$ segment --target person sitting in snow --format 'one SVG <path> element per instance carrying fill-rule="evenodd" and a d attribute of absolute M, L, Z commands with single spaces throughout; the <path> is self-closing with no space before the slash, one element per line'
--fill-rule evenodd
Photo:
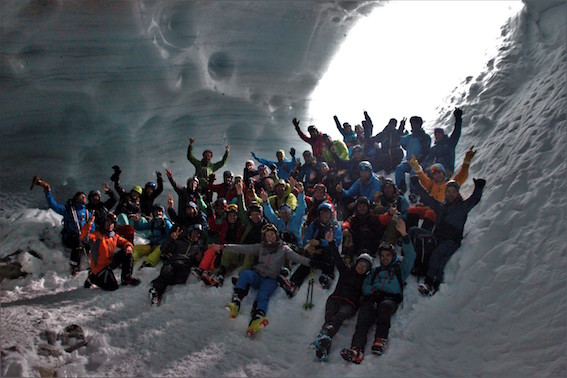
<path fill-rule="evenodd" d="M 463 236 L 464 228 L 469 212 L 480 202 L 485 184 L 487 180 L 481 179 L 473 179 L 475 188 L 470 197 L 465 200 L 461 196 L 459 183 L 453 180 L 448 181 L 445 186 L 445 198 L 444 202 L 440 202 L 430 195 L 421 184 L 417 176 L 412 176 L 411 179 L 423 203 L 434 211 L 437 216 L 436 221 L 436 225 L 433 235 L 436 240 L 436 246 L 432 253 L 428 264 L 428 268 L 424 283 L 418 285 L 418 289 L 421 294 L 425 296 L 430 296 L 436 294 L 443 279 L 445 265 L 460 246 Z M 418 228 L 419 232 L 427 232 Z"/>
<path fill-rule="evenodd" d="M 135 245 L 133 254 L 134 260 L 135 264 L 141 256 L 146 256 L 140 268 L 150 267 L 154 267 L 159 263 L 161 254 L 161 245 L 169 236 L 172 226 L 171 221 L 165 217 L 165 211 L 164 207 L 158 204 L 153 205 L 152 218 L 149 222 L 140 222 L 134 218 L 135 221 L 134 226 L 135 230 L 140 231 L 149 231 L 149 244 L 139 244 Z"/>
<path fill-rule="evenodd" d="M 278 286 L 277 279 L 287 259 L 305 266 L 309 267 L 311 263 L 309 259 L 296 253 L 278 238 L 278 230 L 273 224 L 265 224 L 262 229 L 262 238 L 261 243 L 237 245 L 233 244 L 219 245 L 210 245 L 217 250 L 223 250 L 223 254 L 228 252 L 233 253 L 255 255 L 259 261 L 250 269 L 242 271 L 235 285 L 231 301 L 225 305 L 230 314 L 234 319 L 239 313 L 241 301 L 246 297 L 251 288 L 258 290 L 256 298 L 253 306 L 250 327 L 254 327 L 265 320 L 268 309 L 269 299 Z"/>
<path fill-rule="evenodd" d="M 305 250 L 316 264 L 317 267 L 321 269 L 321 274 L 319 277 L 319 282 L 324 289 L 328 289 L 331 285 L 334 278 L 334 266 L 329 249 L 329 243 L 324 237 L 329 230 L 333 230 L 333 235 L 336 245 L 340 245 L 342 240 L 342 232 L 340 227 L 333 215 L 331 204 L 324 202 L 318 206 L 318 219 L 309 225 L 305 232 L 304 241 Z M 290 297 L 294 296 L 310 272 L 310 268 L 302 265 L 297 268 L 289 280 L 289 286 L 283 288 Z"/>
<path fill-rule="evenodd" d="M 194 176 L 198 178 L 200 183 L 204 186 L 202 189 L 206 189 L 206 184 L 210 175 L 215 172 L 219 169 L 225 164 L 229 154 L 230 146 L 225 146 L 225 152 L 221 160 L 215 163 L 210 162 L 213 156 L 212 150 L 208 150 L 203 151 L 201 160 L 198 160 L 193 154 L 193 145 L 195 141 L 195 138 L 190 138 L 190 140 L 187 151 L 187 158 L 191 164 L 195 167 L 195 172 Z"/>
<path fill-rule="evenodd" d="M 393 180 L 388 178 L 382 180 L 382 191 L 374 194 L 374 212 L 380 214 L 389 210 L 392 206 L 396 208 L 398 212 L 398 217 L 405 221 L 410 207 L 409 203 L 405 197 L 400 195 L 398 190 Z"/>
<path fill-rule="evenodd" d="M 372 268 L 364 280 L 362 288 L 363 300 L 358 313 L 356 328 L 351 341 L 351 348 L 341 350 L 341 356 L 346 360 L 358 364 L 362 362 L 364 355 L 364 349 L 367 342 L 368 333 L 373 324 L 376 324 L 375 339 L 371 349 L 373 354 L 382 355 L 386 349 L 391 320 L 403 298 L 403 284 L 411 272 L 416 256 L 415 250 L 407 233 L 405 222 L 399 218 L 396 228 L 402 237 L 403 259 L 397 256 L 394 245 L 386 243 L 381 244 L 378 250 L 380 266 Z"/>
<path fill-rule="evenodd" d="M 340 275 L 334 291 L 327 299 L 325 307 L 325 321 L 318 335 L 313 342 L 316 350 L 317 357 L 323 360 L 327 359 L 330 351 L 332 338 L 337 334 L 344 321 L 354 316 L 359 308 L 363 281 L 372 267 L 374 258 L 368 253 L 361 253 L 356 259 L 355 263 L 352 267 L 348 266 L 340 255 L 336 244 L 333 238 L 332 230 L 325 235 L 325 239 L 329 242 L 329 247 L 334 263 L 337 268 Z"/>
<path fill-rule="evenodd" d="M 337 184 L 336 190 L 340 197 L 344 197 L 343 202 L 347 202 L 352 199 L 362 196 L 366 197 L 371 203 L 374 199 L 374 193 L 382 191 L 382 185 L 380 180 L 377 175 L 373 172 L 371 163 L 367 161 L 362 161 L 359 163 L 360 171 L 360 178 L 354 182 L 354 183 L 349 189 L 345 190 L 342 183 Z M 348 210 L 352 211 L 356 203 L 352 202 L 347 205 Z"/>
<path fill-rule="evenodd" d="M 113 191 L 109 187 L 108 183 L 104 183 L 100 186 L 109 197 L 104 203 L 101 199 L 101 194 L 100 190 L 94 190 L 90 191 L 87 197 L 88 201 L 85 207 L 95 215 L 95 219 L 103 223 L 106 216 L 114 206 L 117 201 L 116 197 Z M 102 228 L 103 224 L 99 224 L 94 227 L 98 227 Z"/>
<path fill-rule="evenodd" d="M 292 157 L 292 159 L 286 159 L 284 150 L 277 150 L 276 155 L 277 160 L 273 161 L 263 158 L 257 157 L 255 153 L 251 152 L 252 157 L 258 161 L 259 163 L 264 165 L 269 166 L 275 165 L 278 173 L 278 177 L 282 179 L 287 180 L 296 165 L 295 151 L 294 147 L 290 149 L 290 154 Z"/>
<path fill-rule="evenodd" d="M 275 194 L 269 197 L 268 199 L 273 209 L 279 209 L 281 206 L 286 205 L 294 211 L 298 205 L 297 197 L 292 192 L 292 188 L 290 184 L 283 179 L 279 179 L 275 187 Z"/>
<path fill-rule="evenodd" d="M 456 146 L 461 136 L 463 111 L 459 108 L 455 108 L 453 113 L 455 120 L 454 129 L 450 136 L 446 135 L 443 128 L 434 128 L 434 144 L 431 148 L 428 155 L 425 159 L 424 166 L 428 166 L 437 163 L 442 164 L 446 171 L 446 176 L 450 176 L 454 173 L 455 159 L 455 152 Z"/>
<path fill-rule="evenodd" d="M 38 176 L 34 176 L 31 186 L 36 185 L 43 187 L 47 203 L 50 209 L 63 216 L 63 228 L 61 235 L 63 245 L 71 250 L 69 262 L 71 274 L 75 276 L 80 270 L 81 256 L 86 255 L 88 247 L 80 237 L 81 228 L 88 222 L 91 213 L 86 207 L 87 196 L 82 192 L 78 192 L 64 204 L 58 203 L 53 196 L 50 184 Z M 90 224 L 93 232 L 95 229 L 94 224 Z"/>
<path fill-rule="evenodd" d="M 198 205 L 199 209 L 204 212 L 208 211 L 207 210 L 207 205 L 204 200 L 201 194 L 198 190 L 199 180 L 196 176 L 187 178 L 187 187 L 184 187 L 177 183 L 173 177 L 173 173 L 171 168 L 166 168 L 165 172 L 168 179 L 174 190 L 178 195 L 178 205 L 177 214 L 181 216 L 185 213 L 185 209 L 191 201 Z M 174 218 L 170 216 L 170 219 L 174 219 Z"/>
<path fill-rule="evenodd" d="M 140 199 L 140 205 L 142 214 L 148 221 L 152 219 L 153 206 L 156 198 L 163 192 L 163 180 L 161 171 L 156 171 L 156 176 L 157 182 L 151 181 L 147 182 L 144 187 Z"/>
<path fill-rule="evenodd" d="M 174 209 L 174 205 L 173 196 L 169 194 L 168 199 L 168 210 L 167 208 L 168 217 L 174 224 L 182 226 L 187 228 L 195 224 L 200 224 L 202 227 L 204 233 L 203 238 L 208 241 L 208 223 L 207 216 L 204 212 L 200 210 L 198 205 L 194 202 L 190 200 L 186 207 L 183 214 L 177 214 Z"/>
<path fill-rule="evenodd" d="M 445 167 L 440 163 L 433 164 L 429 169 L 429 175 L 425 174 L 417 159 L 413 158 L 409 162 L 423 187 L 439 202 L 443 202 L 445 198 L 446 183 L 450 180 L 455 180 L 460 186 L 464 183 L 468 177 L 470 163 L 476 152 L 472 147 L 466 152 L 462 166 L 459 170 L 451 179 L 447 178 Z M 420 227 L 426 230 L 432 231 L 436 220 L 436 215 L 434 211 L 428 207 L 422 204 L 418 204 L 408 209 L 407 221 L 408 229 L 418 226 L 419 219 L 423 219 L 423 223 Z"/>
<path fill-rule="evenodd" d="M 132 277 L 133 261 L 133 244 L 113 231 L 116 224 L 117 218 L 114 213 L 108 213 L 105 218 L 103 228 L 96 230 L 94 233 L 90 231 L 95 221 L 95 215 L 91 216 L 88 221 L 81 229 L 81 239 L 86 240 L 90 246 L 90 271 L 88 276 L 84 283 L 84 288 L 90 288 L 93 284 L 104 290 L 112 291 L 117 290 L 119 286 L 113 271 L 117 267 L 121 266 L 121 281 L 122 285 L 129 285 L 136 286 L 140 283 L 139 279 Z M 120 250 L 116 251 L 119 246 Z"/>
<path fill-rule="evenodd" d="M 202 258 L 206 245 L 202 238 L 203 229 L 200 224 L 195 224 L 186 229 L 179 226 L 174 226 L 167 240 L 161 246 L 161 257 L 163 264 L 159 276 L 151 282 L 151 287 L 149 291 L 151 303 L 160 305 L 167 286 L 178 284 L 184 284 L 188 278 L 192 267 L 198 266 Z"/>
<path fill-rule="evenodd" d="M 115 210 L 115 214 L 117 215 L 117 225 L 122 226 L 122 225 L 131 226 L 133 225 L 132 216 L 141 214 L 141 197 L 143 190 L 141 186 L 135 185 L 128 191 L 121 186 L 120 181 L 121 169 L 116 165 L 111 168 L 113 168 L 114 172 L 110 179 L 114 183 L 114 187 L 119 196 L 118 204 Z"/>

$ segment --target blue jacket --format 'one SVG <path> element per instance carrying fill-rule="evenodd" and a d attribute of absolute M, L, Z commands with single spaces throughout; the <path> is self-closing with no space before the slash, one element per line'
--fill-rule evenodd
<path fill-rule="evenodd" d="M 369 296 L 378 291 L 393 295 L 402 294 L 402 288 L 396 276 L 395 268 L 399 267 L 401 272 L 402 284 L 406 281 L 413 267 L 416 256 L 416 253 L 408 235 L 402 238 L 403 242 L 402 249 L 403 249 L 404 257 L 397 256 L 395 260 L 386 267 L 382 266 L 373 267 L 363 283 L 362 290 L 364 296 Z"/>
<path fill-rule="evenodd" d="M 264 215 L 268 220 L 268 221 L 276 226 L 279 232 L 290 232 L 294 234 L 299 246 L 303 248 L 303 241 L 301 237 L 301 229 L 303 222 L 306 209 L 305 194 L 301 191 L 298 195 L 298 206 L 292 213 L 291 220 L 287 223 L 275 214 L 268 200 L 264 205 L 263 203 Z"/>
<path fill-rule="evenodd" d="M 402 136 L 400 140 L 400 145 L 405 149 L 406 153 L 406 160 L 409 161 L 412 157 L 412 155 L 415 156 L 418 161 L 424 161 L 425 158 L 429 153 L 431 142 L 431 137 L 424 132 L 423 129 L 419 129 L 419 131 L 415 131 L 410 134 Z"/>
<path fill-rule="evenodd" d="M 172 223 L 167 219 L 160 219 L 154 218 L 149 221 L 144 223 L 142 222 L 138 222 L 134 223 L 134 228 L 140 231 L 147 230 L 151 231 L 148 238 L 151 246 L 161 245 L 169 236 L 172 227 Z"/>
<path fill-rule="evenodd" d="M 315 239 L 319 241 L 320 247 L 324 248 L 329 246 L 329 242 L 324 238 L 324 234 L 330 229 L 333 229 L 335 243 L 339 247 L 342 241 L 342 230 L 339 224 L 334 220 L 326 227 L 323 226 L 317 221 L 312 222 L 307 229 L 303 241 L 304 246 L 307 242 L 307 241 Z"/>
<path fill-rule="evenodd" d="M 73 234 L 80 235 L 81 227 L 88 222 L 91 212 L 89 212 L 84 204 L 74 203 L 66 206 L 57 202 L 54 198 L 50 190 L 44 190 L 45 195 L 49 208 L 53 210 L 58 214 L 63 216 L 63 223 L 62 238 L 64 239 Z M 90 232 L 95 231 L 94 221 Z"/>
<path fill-rule="evenodd" d="M 382 191 L 382 186 L 381 182 L 376 174 L 372 172 L 372 176 L 366 184 L 362 184 L 361 179 L 358 179 L 349 189 L 345 190 L 343 188 L 343 195 L 353 198 L 363 196 L 367 198 L 372 203 L 374 199 L 374 193 Z"/>
<path fill-rule="evenodd" d="M 269 167 L 270 165 L 275 164 L 277 168 L 278 177 L 281 179 L 288 180 L 291 173 L 295 167 L 297 162 L 295 156 L 290 159 L 292 160 L 284 158 L 282 162 L 269 160 L 257 157 L 253 152 L 253 157 L 260 163 L 265 165 Z"/>

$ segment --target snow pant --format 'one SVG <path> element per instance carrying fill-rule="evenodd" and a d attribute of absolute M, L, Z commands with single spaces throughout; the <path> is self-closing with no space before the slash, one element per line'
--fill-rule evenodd
<path fill-rule="evenodd" d="M 365 300 L 362 304 L 359 310 L 355 332 L 352 339 L 351 346 L 360 348 L 363 351 L 367 341 L 368 333 L 373 324 L 376 323 L 375 338 L 380 338 L 387 339 L 389 333 L 391 318 L 396 312 L 398 307 L 398 303 L 397 299 L 390 297 L 386 294 L 379 292 L 370 299 Z"/>
<path fill-rule="evenodd" d="M 166 289 L 168 285 L 182 284 L 186 283 L 190 273 L 191 266 L 182 262 L 173 260 L 175 261 L 171 261 L 165 262 L 161 269 L 159 276 L 151 282 L 152 287 L 156 289 L 158 295 L 162 296 Z"/>
<path fill-rule="evenodd" d="M 234 291 L 241 300 L 248 294 L 249 288 L 257 289 L 257 294 L 255 300 L 255 309 L 262 310 L 266 315 L 268 308 L 269 299 L 278 286 L 276 279 L 262 276 L 254 270 L 245 270 L 240 273 L 239 278 L 235 286 Z"/>
<path fill-rule="evenodd" d="M 436 290 L 437 290 L 440 283 L 442 282 L 444 273 L 444 269 L 450 258 L 457 250 L 460 246 L 460 243 L 452 240 L 438 240 L 437 247 L 433 251 L 431 256 L 429 260 L 429 264 L 426 277 L 427 278 L 431 279 Z"/>
<path fill-rule="evenodd" d="M 70 233 L 66 234 L 62 237 L 62 242 L 64 246 L 71 249 L 70 258 L 69 262 L 71 266 L 80 266 L 81 258 L 83 255 L 88 257 L 88 252 L 90 248 L 88 244 L 84 242 L 80 239 L 79 234 Z"/>
<path fill-rule="evenodd" d="M 407 161 L 401 163 L 396 167 L 395 172 L 395 177 L 396 185 L 399 189 L 402 194 L 406 193 L 407 188 L 406 181 L 405 177 L 406 173 L 410 173 L 410 175 L 414 173 L 411 167 Z M 410 184 L 410 192 L 414 193 L 413 184 Z"/>
<path fill-rule="evenodd" d="M 213 248 L 208 248 L 204 253 L 203 257 L 200 262 L 198 267 L 204 271 L 214 272 L 212 271 L 214 270 L 216 263 L 218 254 L 216 252 Z"/>
<path fill-rule="evenodd" d="M 325 308 L 325 322 L 321 329 L 321 333 L 325 333 L 332 338 L 339 330 L 345 320 L 354 316 L 356 312 L 355 306 L 350 302 L 342 298 L 331 297 L 330 296 L 327 300 Z"/>
<path fill-rule="evenodd" d="M 143 263 L 150 263 L 154 267 L 159 263 L 161 256 L 161 245 L 154 246 L 146 245 L 135 245 L 133 250 L 133 254 L 134 262 L 137 262 L 140 257 L 146 256 Z"/>
<path fill-rule="evenodd" d="M 320 254 L 316 253 L 311 256 L 312 260 L 315 261 L 317 266 L 321 268 L 321 273 L 327 275 L 332 281 L 334 278 L 334 264 L 328 250 L 323 250 Z M 308 266 L 300 264 L 297 268 L 293 274 L 290 279 L 291 283 L 299 288 L 302 284 L 307 276 L 309 275 L 311 268 Z"/>
<path fill-rule="evenodd" d="M 412 227 L 417 227 L 420 219 L 424 219 L 421 228 L 427 230 L 432 231 L 435 225 L 436 221 L 436 215 L 435 211 L 430 208 L 426 206 L 418 205 L 420 206 L 411 206 L 408 211 L 406 219 L 406 226 L 408 230 Z"/>
<path fill-rule="evenodd" d="M 123 278 L 131 276 L 133 265 L 133 256 L 131 253 L 127 253 L 122 249 L 114 254 L 112 262 L 96 274 L 90 273 L 88 278 L 90 282 L 104 290 L 112 291 L 117 290 L 119 286 L 113 271 L 116 267 L 121 267 L 121 277 Z"/>

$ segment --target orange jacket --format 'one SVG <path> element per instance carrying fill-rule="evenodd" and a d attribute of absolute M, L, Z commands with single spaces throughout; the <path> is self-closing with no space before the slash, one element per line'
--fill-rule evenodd
<path fill-rule="evenodd" d="M 129 241 L 113 232 L 111 235 L 97 231 L 93 233 L 89 232 L 90 228 L 90 225 L 88 221 L 81 229 L 81 238 L 87 240 L 91 248 L 90 255 L 90 262 L 92 273 L 97 274 L 107 266 L 112 263 L 115 250 L 116 250 L 117 246 L 125 249 L 134 247 Z"/>
<path fill-rule="evenodd" d="M 416 173 L 419 178 L 422 185 L 430 195 L 440 202 L 444 202 L 446 183 L 446 181 L 439 183 L 436 182 L 430 178 L 422 170 Z M 454 175 L 452 179 L 456 181 L 461 185 L 465 182 L 468 177 L 470 163 L 463 163 L 461 167 L 458 172 Z"/>

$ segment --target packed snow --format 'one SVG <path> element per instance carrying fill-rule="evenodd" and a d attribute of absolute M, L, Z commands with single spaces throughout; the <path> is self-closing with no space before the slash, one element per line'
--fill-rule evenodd
<path fill-rule="evenodd" d="M 409 278 L 403 305 L 393 319 L 388 352 L 379 358 L 368 354 L 361 366 L 344 362 L 338 351 L 350 345 L 356 319 L 348 320 L 334 339 L 329 362 L 319 363 L 309 346 L 323 322 L 323 309 L 328 292 L 316 285 L 313 310 L 304 311 L 306 284 L 292 300 L 279 289 L 269 302 L 269 326 L 252 340 L 245 335 L 254 293 L 245 298 L 239 318 L 230 319 L 223 307 L 232 294 L 230 281 L 220 288 L 209 288 L 194 280 L 169 288 L 160 307 L 149 306 L 148 283 L 159 274 L 159 267 L 135 271 L 143 284 L 110 292 L 83 288 L 86 271 L 73 278 L 68 273 L 68 257 L 60 242 L 61 217 L 47 208 L 39 189 L 27 190 L 34 173 L 53 183 L 55 198 L 62 202 L 77 190 L 89 190 L 108 180 L 114 163 L 124 167 L 124 183 L 151 180 L 155 170 L 171 166 L 177 178 L 193 173 L 184 155 L 190 135 L 198 139 L 197 149 L 211 147 L 219 160 L 225 144 L 232 145 L 229 168 L 240 173 L 251 149 L 267 157 L 280 148 L 307 148 L 295 135 L 290 122 L 295 115 L 309 117 L 308 98 L 340 42 L 355 21 L 377 7 L 375 3 L 295 2 L 286 6 L 268 2 L 169 2 L 123 1 L 100 4 L 56 1 L 32 2 L 2 1 L 2 101 L 0 105 L 3 167 L 0 188 L 0 258 L 13 254 L 27 276 L 0 282 L 1 376 L 389 376 L 453 376 L 564 377 L 567 373 L 565 220 L 566 216 L 566 25 L 567 5 L 561 1 L 533 1 L 502 27 L 498 50 L 482 71 L 463 80 L 439 107 L 434 125 L 450 125 L 455 105 L 464 108 L 463 134 L 457 149 L 457 163 L 472 144 L 479 151 L 472 162 L 470 176 L 488 180 L 483 197 L 468 218 L 464 243 L 446 267 L 445 283 L 433 298 L 419 297 L 414 277 Z M 85 329 L 87 345 L 68 353 L 60 340 L 49 346 L 48 339 L 73 323 Z M 471 178 L 462 188 L 465 198 L 473 191 Z M 255 32 L 241 36 L 243 24 Z M 171 188 L 166 184 L 163 202 Z"/>

